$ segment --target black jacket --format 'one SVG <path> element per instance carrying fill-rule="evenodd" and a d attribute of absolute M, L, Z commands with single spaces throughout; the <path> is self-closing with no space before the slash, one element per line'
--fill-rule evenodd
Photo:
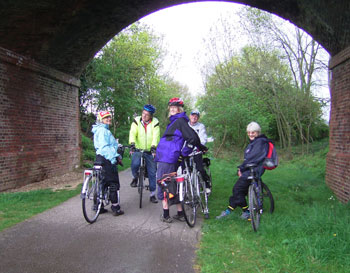
<path fill-rule="evenodd" d="M 263 168 L 262 164 L 267 154 L 268 150 L 268 140 L 266 136 L 262 134 L 257 137 L 246 146 L 244 153 L 244 159 L 243 163 L 239 166 L 237 167 L 239 168 L 241 172 L 243 177 L 245 178 L 249 176 L 249 168 L 245 168 L 246 164 L 253 164 L 253 163 L 258 165 L 255 169 L 256 172 L 259 177 L 263 174 L 265 169 Z"/>

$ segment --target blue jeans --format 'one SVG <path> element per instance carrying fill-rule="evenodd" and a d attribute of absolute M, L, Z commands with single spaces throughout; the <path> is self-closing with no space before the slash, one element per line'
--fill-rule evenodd
<path fill-rule="evenodd" d="M 149 184 L 151 195 L 152 197 L 155 193 L 156 189 L 156 164 L 152 155 L 153 154 L 143 153 L 143 155 L 145 159 L 146 166 L 148 174 Z M 140 165 L 141 163 L 141 152 L 134 152 L 132 156 L 131 168 L 133 177 L 136 178 L 138 177 Z"/>

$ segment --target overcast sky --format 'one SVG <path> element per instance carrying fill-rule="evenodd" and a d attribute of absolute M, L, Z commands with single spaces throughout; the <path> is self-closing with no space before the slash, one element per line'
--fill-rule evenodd
<path fill-rule="evenodd" d="M 199 3 L 184 4 L 161 10 L 142 18 L 140 21 L 152 27 L 158 34 L 164 34 L 164 38 L 167 45 L 167 48 L 170 53 L 177 56 L 179 60 L 176 67 L 172 66 L 171 76 L 182 84 L 188 86 L 191 92 L 198 93 L 202 88 L 202 80 L 198 65 L 198 55 L 203 47 L 203 40 L 209 32 L 211 26 L 215 24 L 222 14 L 235 11 L 242 5 L 224 2 L 203 2 Z"/>

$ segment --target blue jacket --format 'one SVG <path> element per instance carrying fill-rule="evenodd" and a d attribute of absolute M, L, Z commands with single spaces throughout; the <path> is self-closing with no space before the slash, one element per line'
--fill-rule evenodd
<path fill-rule="evenodd" d="M 250 173 L 248 168 L 244 168 L 246 164 L 251 164 L 253 163 L 258 165 L 255 169 L 256 172 L 259 177 L 263 174 L 265 170 L 262 165 L 262 164 L 264 160 L 267 155 L 268 149 L 268 140 L 266 136 L 262 134 L 257 137 L 247 145 L 247 146 L 244 153 L 244 159 L 243 163 L 239 166 L 238 167 L 242 173 L 242 177 L 246 178 L 248 177 Z"/>
<path fill-rule="evenodd" d="M 176 163 L 180 155 L 185 141 L 189 144 L 198 147 L 201 151 L 203 146 L 201 145 L 200 140 L 197 133 L 188 125 L 189 119 L 184 111 L 183 112 L 169 117 L 170 122 L 167 127 L 157 147 L 157 150 L 155 160 L 157 162 Z"/>
<path fill-rule="evenodd" d="M 108 160 L 113 164 L 117 163 L 116 162 L 116 158 L 120 156 L 117 152 L 118 147 L 118 143 L 112 134 L 109 129 L 109 125 L 101 123 L 96 123 L 98 124 L 93 125 L 92 132 L 94 135 L 94 146 L 96 150 L 96 154 L 103 156 L 103 157 Z"/>

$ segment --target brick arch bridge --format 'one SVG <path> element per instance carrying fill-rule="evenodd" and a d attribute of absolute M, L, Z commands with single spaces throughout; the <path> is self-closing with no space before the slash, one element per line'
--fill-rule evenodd
<path fill-rule="evenodd" d="M 183 3 L 196 2 L 181 0 L 131 0 L 127 1 L 101 0 L 38 0 L 34 1 L 16 0 L 0 0 L 0 191 L 34 182 L 69 171 L 80 163 L 78 101 L 79 75 L 95 54 L 100 49 L 115 35 L 124 28 L 144 16 L 161 9 Z M 306 1 L 302 0 L 242 0 L 232 2 L 245 4 L 274 13 L 292 22 L 309 33 L 330 53 L 331 89 L 330 147 L 327 159 L 327 169 L 326 182 L 342 202 L 348 202 L 350 198 L 350 21 L 350 2 L 346 0 L 331 1 L 323 0 Z"/>

